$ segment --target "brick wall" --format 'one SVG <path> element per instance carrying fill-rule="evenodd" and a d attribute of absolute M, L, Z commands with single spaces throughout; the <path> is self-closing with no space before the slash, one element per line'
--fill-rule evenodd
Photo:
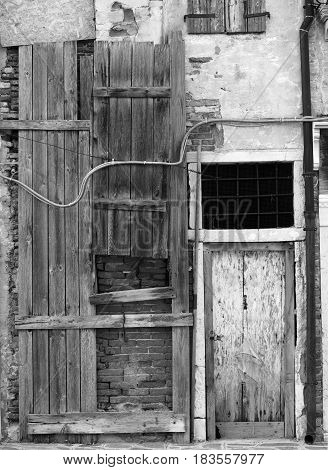
<path fill-rule="evenodd" d="M 18 336 L 14 324 L 15 317 L 18 307 L 17 277 L 18 261 L 18 207 L 17 203 L 18 193 L 17 185 L 0 180 L 1 190 L 1 212 L 7 216 L 1 222 L 1 244 L 5 244 L 2 236 L 6 238 L 7 251 L 5 258 L 0 261 L 5 263 L 6 280 L 2 280 L 1 289 L 7 290 L 7 307 L 1 323 L 1 354 L 4 364 L 2 382 L 4 405 L 4 421 L 14 422 L 18 420 Z M 6 53 L 6 62 L 0 73 L 0 118 L 13 120 L 18 118 L 18 48 L 7 48 Z M 7 176 L 17 177 L 18 165 L 18 133 L 11 131 L 2 131 L 0 136 L 1 140 L 1 166 L 0 171 Z"/>
<path fill-rule="evenodd" d="M 172 409 L 172 328 L 136 328 L 134 329 L 97 330 L 97 379 L 98 409 L 103 410 L 147 410 Z M 167 261 L 163 260 L 146 259 L 114 256 L 99 256 L 96 261 L 98 288 L 99 293 L 112 291 L 167 286 L 168 282 Z M 140 302 L 102 306 L 97 306 L 97 314 L 114 314 L 146 312 L 158 313 L 171 311 L 171 303 L 168 299 L 150 302 Z"/>

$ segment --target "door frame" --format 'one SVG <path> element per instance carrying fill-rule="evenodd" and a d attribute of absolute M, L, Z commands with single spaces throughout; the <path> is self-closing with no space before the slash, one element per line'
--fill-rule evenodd
<path fill-rule="evenodd" d="M 295 292 L 294 281 L 295 277 L 294 268 L 294 243 L 212 243 L 210 244 L 204 244 L 204 296 L 205 318 L 205 354 L 206 360 L 205 364 L 206 386 L 206 418 L 207 440 L 214 440 L 216 436 L 215 403 L 214 370 L 214 353 L 213 342 L 210 338 L 209 332 L 213 329 L 213 303 L 212 280 L 212 256 L 214 252 L 230 250 L 237 251 L 285 251 L 285 273 L 286 277 L 285 288 L 284 329 L 284 357 L 282 367 L 282 374 L 284 397 L 284 437 L 289 438 L 295 437 L 295 317 Z"/>

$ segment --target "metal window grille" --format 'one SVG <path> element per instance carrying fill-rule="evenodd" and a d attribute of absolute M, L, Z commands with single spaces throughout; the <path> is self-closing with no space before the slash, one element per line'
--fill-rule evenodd
<path fill-rule="evenodd" d="M 202 165 L 202 205 L 203 229 L 254 229 L 290 227 L 294 225 L 293 182 L 293 163 L 221 164 Z"/>

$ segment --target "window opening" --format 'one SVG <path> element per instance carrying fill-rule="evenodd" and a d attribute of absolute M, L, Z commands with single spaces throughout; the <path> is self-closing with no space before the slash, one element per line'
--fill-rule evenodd
<path fill-rule="evenodd" d="M 276 163 L 227 164 L 210 164 L 202 165 L 202 203 L 203 229 L 219 229 L 223 230 L 240 229 L 286 228 L 294 225 L 293 178 L 293 163 Z"/>

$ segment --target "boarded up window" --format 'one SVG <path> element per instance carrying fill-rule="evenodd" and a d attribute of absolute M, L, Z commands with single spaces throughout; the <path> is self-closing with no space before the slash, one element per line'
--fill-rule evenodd
<path fill-rule="evenodd" d="M 265 0 L 188 0 L 188 10 L 187 21 L 188 33 L 192 34 L 239 33 L 258 33 L 265 32 L 266 28 L 266 19 L 269 15 L 265 10 Z"/>

